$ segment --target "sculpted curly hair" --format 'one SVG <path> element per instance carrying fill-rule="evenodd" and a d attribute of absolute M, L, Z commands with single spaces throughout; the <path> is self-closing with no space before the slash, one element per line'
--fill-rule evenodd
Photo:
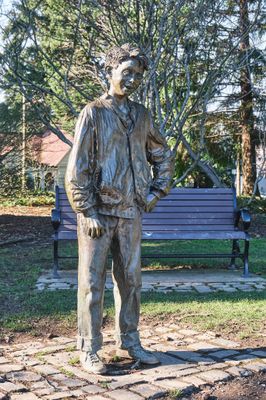
<path fill-rule="evenodd" d="M 105 66 L 105 70 L 108 71 L 118 66 L 120 62 L 126 61 L 133 58 L 134 59 L 138 60 L 141 65 L 143 66 L 144 70 L 148 70 L 148 59 L 146 55 L 138 48 L 128 43 L 126 43 L 120 47 L 116 46 L 110 48 L 106 55 Z"/>

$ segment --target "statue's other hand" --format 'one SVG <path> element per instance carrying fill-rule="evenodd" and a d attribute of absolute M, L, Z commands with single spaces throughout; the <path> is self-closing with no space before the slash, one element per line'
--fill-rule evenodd
<path fill-rule="evenodd" d="M 154 193 L 150 193 L 147 197 L 147 203 L 145 211 L 147 212 L 151 212 L 155 206 L 158 200 L 159 200 L 158 195 L 157 197 Z"/>
<path fill-rule="evenodd" d="M 88 236 L 89 236 L 94 239 L 97 238 L 98 238 L 103 235 L 104 231 L 104 227 L 103 226 L 99 220 L 96 214 L 92 216 L 88 217 L 85 217 L 86 223 L 86 228 Z"/>

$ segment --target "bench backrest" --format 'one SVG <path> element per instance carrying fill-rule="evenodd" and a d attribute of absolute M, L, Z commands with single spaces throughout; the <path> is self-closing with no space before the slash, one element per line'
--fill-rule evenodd
<path fill-rule="evenodd" d="M 152 213 L 144 213 L 142 222 L 143 228 L 142 239 L 160 239 L 171 238 L 177 232 L 180 234 L 184 233 L 185 236 L 191 232 L 209 232 L 234 231 L 234 223 L 236 204 L 236 198 L 234 189 L 230 188 L 175 188 L 170 191 L 169 195 L 160 200 Z M 59 238 L 72 239 L 76 238 L 76 225 L 77 227 L 76 215 L 73 211 L 68 201 L 65 189 L 56 187 L 56 208 L 60 209 L 61 217 L 61 222 L 58 230 Z"/>

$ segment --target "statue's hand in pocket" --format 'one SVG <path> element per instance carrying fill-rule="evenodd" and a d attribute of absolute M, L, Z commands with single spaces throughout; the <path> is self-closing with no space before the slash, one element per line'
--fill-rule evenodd
<path fill-rule="evenodd" d="M 156 205 L 159 199 L 160 198 L 153 193 L 150 193 L 147 197 L 147 202 L 145 210 L 147 212 L 151 212 Z"/>

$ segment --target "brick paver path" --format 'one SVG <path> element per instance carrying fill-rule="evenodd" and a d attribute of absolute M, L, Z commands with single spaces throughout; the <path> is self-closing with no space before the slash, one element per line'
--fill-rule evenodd
<path fill-rule="evenodd" d="M 151 368 L 144 368 L 126 358 L 118 360 L 114 358 L 115 350 L 112 331 L 104 329 L 104 345 L 102 356 L 108 364 L 108 373 L 104 376 L 99 376 L 87 373 L 81 369 L 78 359 L 79 354 L 75 349 L 75 338 L 69 337 L 59 337 L 45 341 L 40 340 L 10 345 L 0 346 L 0 399 L 21 400 L 33 400 L 37 399 L 54 400 L 60 399 L 121 400 L 135 400 L 159 398 L 174 390 L 189 391 L 196 387 L 230 379 L 239 376 L 247 376 L 257 371 L 266 371 L 266 349 L 242 349 L 238 343 L 218 337 L 212 332 L 201 334 L 193 330 L 183 329 L 173 324 L 152 327 L 141 325 L 140 329 L 143 345 L 156 353 L 162 364 Z"/>
<path fill-rule="evenodd" d="M 183 292 L 190 291 L 197 293 L 210 293 L 222 291 L 226 292 L 259 291 L 266 289 L 266 279 L 251 273 L 249 278 L 243 278 L 242 271 L 200 270 L 201 271 L 184 271 L 178 270 L 166 271 L 142 271 L 142 291 L 162 292 L 167 293 L 171 291 Z M 60 271 L 60 279 L 53 278 L 52 272 L 45 272 L 38 279 L 36 287 L 37 290 L 44 290 L 77 289 L 77 270 Z M 112 289 L 113 285 L 110 273 L 107 273 L 106 289 Z"/>

